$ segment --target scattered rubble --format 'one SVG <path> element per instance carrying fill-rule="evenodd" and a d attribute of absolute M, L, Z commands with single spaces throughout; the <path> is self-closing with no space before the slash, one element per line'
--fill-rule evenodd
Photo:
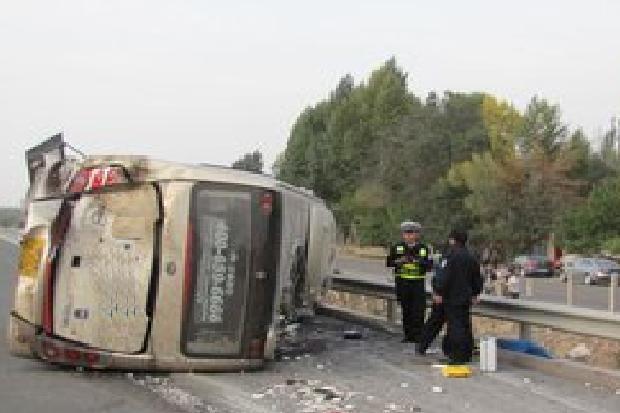
<path fill-rule="evenodd" d="M 286 326 L 285 329 L 286 334 L 293 336 L 295 336 L 300 326 L 301 325 L 297 323 L 293 323 Z"/>
<path fill-rule="evenodd" d="M 345 331 L 344 332 L 344 338 L 347 339 L 360 339 L 362 338 L 362 334 L 360 331 L 354 330 L 347 330 Z"/>
<path fill-rule="evenodd" d="M 217 409 L 205 403 L 205 401 L 180 388 L 175 387 L 169 378 L 165 377 L 154 377 L 149 375 L 135 374 L 130 372 L 126 374 L 126 378 L 135 385 L 145 388 L 156 394 L 169 404 L 178 408 L 188 413 L 218 413 Z"/>
<path fill-rule="evenodd" d="M 586 345 L 585 343 L 580 343 L 568 352 L 566 356 L 571 360 L 580 361 L 586 361 L 587 358 L 591 356 L 592 352 Z"/>
<path fill-rule="evenodd" d="M 320 380 L 310 379 L 289 378 L 282 384 L 278 384 L 262 390 L 260 399 L 267 398 L 287 398 L 294 401 L 302 413 L 322 413 L 348 411 L 355 409 L 355 405 L 350 402 L 362 394 L 361 393 L 345 392 L 335 387 L 322 385 Z"/>

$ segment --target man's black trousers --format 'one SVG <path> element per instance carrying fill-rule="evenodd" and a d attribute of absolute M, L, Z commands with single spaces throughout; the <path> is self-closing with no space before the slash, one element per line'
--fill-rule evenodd
<path fill-rule="evenodd" d="M 424 323 L 426 307 L 426 296 L 424 279 L 412 280 L 404 279 L 400 277 L 396 277 L 396 287 L 397 297 L 401 305 L 402 313 L 402 321 L 405 340 L 418 342 L 421 334 Z"/>
<path fill-rule="evenodd" d="M 421 353 L 425 353 L 440 332 L 446 320 L 444 305 L 434 303 L 431 308 L 431 312 L 423 327 L 417 351 Z"/>
<path fill-rule="evenodd" d="M 470 305 L 457 305 L 443 304 L 447 326 L 447 332 L 444 343 L 444 351 L 451 361 L 459 363 L 466 363 L 471 361 L 474 345 L 471 318 Z"/>

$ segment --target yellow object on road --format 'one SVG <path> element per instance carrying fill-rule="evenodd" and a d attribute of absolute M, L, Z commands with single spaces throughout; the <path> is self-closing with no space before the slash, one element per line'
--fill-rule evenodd
<path fill-rule="evenodd" d="M 442 368 L 442 373 L 444 377 L 453 378 L 466 378 L 471 376 L 472 372 L 468 365 L 447 365 Z"/>

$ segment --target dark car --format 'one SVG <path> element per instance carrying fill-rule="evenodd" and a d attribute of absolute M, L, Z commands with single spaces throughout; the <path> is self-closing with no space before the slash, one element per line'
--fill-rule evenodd
<path fill-rule="evenodd" d="M 515 257 L 513 262 L 514 268 L 518 274 L 528 277 L 550 277 L 554 275 L 553 262 L 548 257 L 539 255 L 523 255 Z"/>

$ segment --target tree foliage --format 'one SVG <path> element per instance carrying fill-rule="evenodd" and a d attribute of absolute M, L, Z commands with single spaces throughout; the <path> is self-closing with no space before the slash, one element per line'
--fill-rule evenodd
<path fill-rule="evenodd" d="M 605 155 L 594 152 L 582 130 L 571 134 L 561 119 L 560 107 L 535 96 L 522 113 L 511 104 L 484 93 L 432 92 L 423 100 L 409 91 L 409 76 L 391 58 L 371 74 L 367 82 L 357 83 L 349 74 L 343 77 L 327 99 L 305 109 L 294 123 L 285 151 L 278 157 L 275 169 L 279 178 L 296 185 L 311 188 L 334 209 L 340 227 L 349 239 L 365 244 L 384 244 L 396 236 L 399 222 L 407 218 L 419 220 L 425 226 L 427 239 L 437 242 L 443 240 L 451 227 L 458 226 L 471 230 L 478 245 L 495 244 L 507 253 L 527 250 L 540 243 L 556 228 L 565 211 L 583 202 L 591 188 L 614 173 L 612 154 Z"/>
<path fill-rule="evenodd" d="M 578 252 L 596 252 L 607 249 L 614 253 L 620 253 L 620 212 L 620 178 L 612 178 L 597 184 L 589 195 L 585 203 L 566 212 L 559 225 L 559 234 L 564 243 L 570 250 Z"/>
<path fill-rule="evenodd" d="M 243 156 L 232 164 L 232 168 L 237 169 L 244 170 L 256 173 L 263 173 L 263 157 L 261 152 L 257 150 L 253 151 L 254 152 L 244 154 Z"/>

